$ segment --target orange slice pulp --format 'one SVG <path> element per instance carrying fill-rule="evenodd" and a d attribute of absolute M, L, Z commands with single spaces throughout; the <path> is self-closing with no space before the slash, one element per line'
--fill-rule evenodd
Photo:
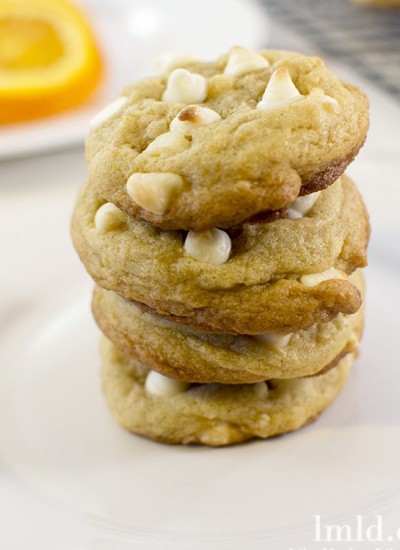
<path fill-rule="evenodd" d="M 86 100 L 98 84 L 102 73 L 102 61 L 91 29 L 79 9 L 66 0 L 0 0 L 0 123 L 11 123 L 45 116 L 80 104 Z"/>

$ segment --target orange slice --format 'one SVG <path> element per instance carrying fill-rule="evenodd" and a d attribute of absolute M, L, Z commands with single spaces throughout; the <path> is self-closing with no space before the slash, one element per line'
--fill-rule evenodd
<path fill-rule="evenodd" d="M 102 71 L 102 62 L 93 34 L 82 13 L 72 4 L 66 0 L 0 0 L 0 123 L 10 123 L 45 116 L 80 104 L 86 100 L 98 84 Z"/>

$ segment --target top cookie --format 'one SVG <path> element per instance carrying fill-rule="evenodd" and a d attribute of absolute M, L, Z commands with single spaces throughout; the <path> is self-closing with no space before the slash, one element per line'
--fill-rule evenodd
<path fill-rule="evenodd" d="M 337 179 L 354 157 L 364 142 L 368 126 L 368 102 L 363 93 L 356 88 L 340 81 L 329 72 L 321 59 L 284 51 L 266 50 L 259 53 L 236 47 L 214 62 L 179 61 L 167 63 L 161 76 L 142 80 L 128 87 L 119 99 L 94 118 L 87 142 L 87 157 L 91 180 L 104 199 L 115 204 L 133 217 L 146 220 L 163 229 L 203 230 L 213 226 L 228 228 L 262 212 L 282 209 L 298 196 L 324 188 Z"/>

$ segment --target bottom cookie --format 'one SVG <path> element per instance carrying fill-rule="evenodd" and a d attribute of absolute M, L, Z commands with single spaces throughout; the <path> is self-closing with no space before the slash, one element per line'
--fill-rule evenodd
<path fill-rule="evenodd" d="M 333 400 L 346 383 L 354 357 L 353 353 L 346 355 L 337 366 L 325 374 L 313 377 L 284 380 L 275 379 L 254 384 L 233 385 L 221 384 L 193 384 L 179 394 L 168 396 L 155 395 L 144 388 L 149 370 L 141 363 L 120 353 L 110 341 L 102 336 L 101 345 L 102 376 L 104 389 L 112 414 L 121 425 L 131 431 L 149 438 L 172 444 L 183 444 L 198 443 L 213 446 L 222 446 L 256 438 L 265 438 L 296 430 L 315 419 Z"/>

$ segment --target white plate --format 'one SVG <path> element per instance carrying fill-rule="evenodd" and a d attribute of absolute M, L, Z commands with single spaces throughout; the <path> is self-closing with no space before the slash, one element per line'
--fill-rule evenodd
<path fill-rule="evenodd" d="M 163 51 L 189 52 L 204 58 L 212 58 L 236 43 L 255 48 L 266 45 L 267 34 L 267 19 L 263 9 L 253 1 L 235 0 L 203 0 L 199 1 L 171 0 L 80 0 L 80 4 L 87 9 L 98 35 L 102 49 L 106 56 L 107 72 L 106 79 L 94 98 L 86 105 L 58 115 L 32 122 L 0 127 L 0 159 L 46 151 L 84 142 L 89 121 L 98 110 L 117 96 L 125 85 L 135 79 L 152 73 L 153 60 Z"/>
<path fill-rule="evenodd" d="M 386 246 L 387 236 L 384 232 L 377 235 L 372 243 L 368 276 L 368 318 L 362 350 L 349 384 L 331 408 L 315 423 L 296 433 L 270 440 L 221 449 L 164 446 L 126 432 L 114 423 L 108 411 L 99 382 L 97 348 L 98 334 L 89 312 L 90 282 L 78 283 L 75 275 L 66 273 L 62 283 L 27 312 L 22 311 L 1 335 L 0 402 L 0 548 L 7 550 L 40 549 L 127 550 L 133 548 L 194 549 L 324 549 L 328 544 L 314 542 L 314 515 L 329 523 L 354 523 L 356 515 L 361 515 L 366 525 L 374 521 L 373 514 L 382 514 L 386 538 L 394 535 L 400 519 L 400 438 L 398 313 L 399 309 L 399 262 Z M 340 542 L 327 546 L 336 550 L 391 548 L 390 544 Z"/>

